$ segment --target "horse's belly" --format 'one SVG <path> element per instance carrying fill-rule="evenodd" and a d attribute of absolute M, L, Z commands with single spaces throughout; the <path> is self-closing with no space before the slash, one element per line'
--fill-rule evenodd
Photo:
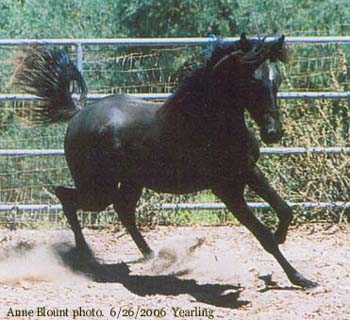
<path fill-rule="evenodd" d="M 136 178 L 140 184 L 157 192 L 176 193 L 180 194 L 193 192 L 205 189 L 209 187 L 211 183 L 211 175 L 210 170 L 205 170 L 204 167 L 190 166 L 184 166 L 181 164 L 169 162 L 163 162 L 153 163 L 147 162 L 137 168 L 130 176 Z"/>
<path fill-rule="evenodd" d="M 125 162 L 127 164 L 124 168 L 123 172 L 132 179 L 137 179 L 137 182 L 142 185 L 158 192 L 175 193 L 188 193 L 210 188 L 219 181 L 230 179 L 236 180 L 238 175 L 242 174 L 247 163 L 235 154 L 220 152 L 203 152 L 203 150 L 191 150 L 188 152 L 178 152 L 176 158 L 168 152 L 156 152 L 151 153 L 146 157 L 139 156 L 140 161 L 131 166 L 132 158 Z"/>
<path fill-rule="evenodd" d="M 195 192 L 201 190 L 210 188 L 210 183 L 208 179 L 202 178 L 188 178 L 170 177 L 172 176 L 166 177 L 158 176 L 157 178 L 153 177 L 149 179 L 145 179 L 143 185 L 147 188 L 151 189 L 157 192 L 162 193 L 182 194 Z"/>

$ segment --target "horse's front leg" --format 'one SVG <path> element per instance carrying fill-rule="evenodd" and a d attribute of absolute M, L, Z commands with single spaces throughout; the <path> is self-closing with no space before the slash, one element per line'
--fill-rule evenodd
<path fill-rule="evenodd" d="M 302 275 L 288 262 L 279 249 L 273 233 L 263 224 L 255 216 L 248 206 L 243 196 L 244 183 L 242 182 L 239 187 L 237 184 L 225 183 L 213 187 L 212 191 L 223 201 L 226 206 L 237 219 L 242 224 L 248 228 L 261 244 L 266 251 L 273 255 L 282 268 L 285 272 L 291 282 L 295 285 L 307 288 L 316 286 L 317 284 L 307 279 Z"/>
<path fill-rule="evenodd" d="M 293 217 L 293 213 L 290 207 L 278 194 L 272 187 L 260 169 L 255 165 L 252 169 L 247 172 L 247 183 L 251 189 L 271 205 L 271 206 L 276 212 L 278 216 L 279 220 L 279 224 L 276 232 L 275 233 L 275 238 L 278 244 L 283 243 L 286 239 L 288 228 Z"/>

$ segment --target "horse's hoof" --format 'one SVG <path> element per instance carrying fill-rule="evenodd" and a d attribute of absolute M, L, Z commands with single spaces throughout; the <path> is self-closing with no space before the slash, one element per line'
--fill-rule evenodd
<path fill-rule="evenodd" d="M 315 282 L 311 281 L 307 279 L 303 276 L 301 274 L 297 273 L 291 280 L 291 282 L 295 285 L 299 286 L 306 289 L 309 289 L 317 287 L 319 285 Z"/>
<path fill-rule="evenodd" d="M 134 264 L 143 263 L 147 262 L 153 259 L 155 256 L 154 252 L 151 250 L 150 252 L 146 253 L 143 254 L 143 257 L 139 258 L 138 259 L 126 262 L 126 263 L 130 264 Z"/>

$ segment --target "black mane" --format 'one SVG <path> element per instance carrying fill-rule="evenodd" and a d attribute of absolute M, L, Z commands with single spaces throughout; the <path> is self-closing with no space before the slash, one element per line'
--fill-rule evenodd
<path fill-rule="evenodd" d="M 210 113 L 210 107 L 212 104 L 211 94 L 213 90 L 213 86 L 211 72 L 214 65 L 223 57 L 229 54 L 243 49 L 239 39 L 231 43 L 225 43 L 219 40 L 214 46 L 212 52 L 204 65 L 195 68 L 182 78 L 171 97 L 166 101 L 160 111 L 161 112 L 167 111 L 171 108 L 176 108 L 177 111 L 181 111 L 187 114 L 197 117 L 202 117 L 209 113 Z M 243 50 L 248 51 L 253 47 L 253 42 L 250 46 Z M 256 40 L 248 40 L 254 42 Z"/>

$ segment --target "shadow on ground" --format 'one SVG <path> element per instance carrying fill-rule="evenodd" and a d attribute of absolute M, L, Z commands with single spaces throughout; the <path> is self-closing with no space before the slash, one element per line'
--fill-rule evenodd
<path fill-rule="evenodd" d="M 131 275 L 129 267 L 125 263 L 107 264 L 95 258 L 92 252 L 79 253 L 76 248 L 64 243 L 53 246 L 54 251 L 66 267 L 77 273 L 83 274 L 93 281 L 104 283 L 120 283 L 127 289 L 133 293 L 140 296 L 155 295 L 174 295 L 188 294 L 195 298 L 196 301 L 219 307 L 234 308 L 238 308 L 249 303 L 249 301 L 238 300 L 243 287 L 239 286 L 216 284 L 199 284 L 194 280 L 185 280 L 172 275 L 153 276 L 147 275 Z"/>

